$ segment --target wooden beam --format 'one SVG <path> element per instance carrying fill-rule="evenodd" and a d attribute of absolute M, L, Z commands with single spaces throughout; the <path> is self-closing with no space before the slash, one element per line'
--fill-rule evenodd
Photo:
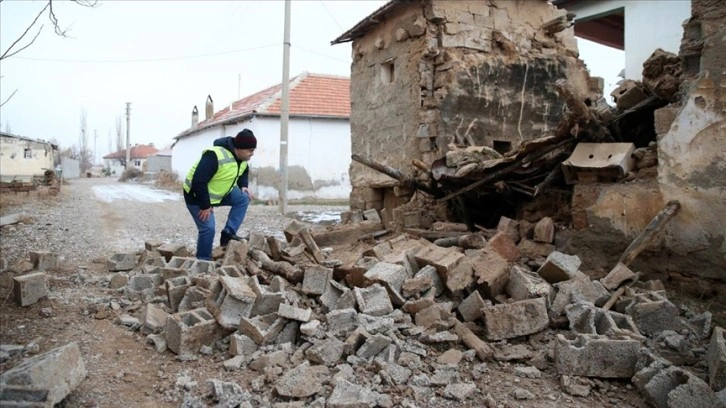
<path fill-rule="evenodd" d="M 618 262 L 623 264 L 629 266 L 633 261 L 648 245 L 652 243 L 657 236 L 664 228 L 668 221 L 676 215 L 682 205 L 677 201 L 673 200 L 668 202 L 664 208 L 654 217 L 646 227 L 627 248 L 620 258 Z"/>

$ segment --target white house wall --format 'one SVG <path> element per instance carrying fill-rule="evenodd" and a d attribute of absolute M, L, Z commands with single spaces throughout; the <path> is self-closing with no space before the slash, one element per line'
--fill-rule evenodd
<path fill-rule="evenodd" d="M 613 0 L 611 1 L 584 1 L 565 6 L 567 10 L 576 13 L 575 21 L 605 14 L 613 10 L 624 9 L 625 73 L 627 79 L 642 80 L 643 64 L 658 47 L 671 53 L 678 54 L 683 33 L 682 23 L 691 16 L 691 0 L 646 1 L 624 0 Z"/>
<path fill-rule="evenodd" d="M 42 176 L 45 170 L 54 169 L 54 151 L 51 144 L 11 137 L 0 137 L 0 175 L 3 181 L 18 180 L 29 181 L 34 176 Z"/>
<path fill-rule="evenodd" d="M 348 199 L 351 189 L 348 172 L 351 161 L 350 134 L 350 127 L 348 119 L 325 119 L 291 118 L 288 125 L 288 187 L 287 198 L 292 200 L 305 199 Z M 198 160 L 202 150 L 212 145 L 214 140 L 223 136 L 233 136 L 244 128 L 252 129 L 258 140 L 256 152 L 250 162 L 253 178 L 250 185 L 256 198 L 263 200 L 277 199 L 279 192 L 278 188 L 280 161 L 280 120 L 276 117 L 257 117 L 251 120 L 225 127 L 223 131 L 221 127 L 211 128 L 179 140 L 174 146 L 172 152 L 172 167 L 177 173 L 180 179 L 184 179 L 191 166 Z"/>

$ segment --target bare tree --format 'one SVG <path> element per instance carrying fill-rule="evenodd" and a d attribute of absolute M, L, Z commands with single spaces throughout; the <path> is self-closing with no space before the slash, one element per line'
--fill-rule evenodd
<path fill-rule="evenodd" d="M 124 151 L 124 154 L 119 157 L 114 158 L 119 161 L 120 165 L 125 168 L 126 166 L 125 148 L 124 137 L 124 129 L 125 127 L 123 117 L 120 115 L 116 117 L 115 129 L 116 131 L 116 153 Z"/>
<path fill-rule="evenodd" d="M 79 154 L 81 171 L 84 172 L 91 168 L 92 166 L 91 160 L 92 154 L 88 147 L 88 140 L 89 136 L 87 130 L 87 113 L 85 109 L 82 109 L 80 117 L 80 124 L 79 147 Z"/>
<path fill-rule="evenodd" d="M 38 37 L 43 29 L 44 25 L 38 23 L 39 19 L 46 13 L 54 29 L 56 35 L 63 37 L 67 37 L 71 27 L 62 28 L 53 8 L 53 0 L 47 0 L 43 8 L 38 12 L 33 20 L 26 28 L 23 33 L 18 36 L 6 50 L 0 50 L 0 61 L 7 58 L 14 56 L 31 46 Z M 85 7 L 96 7 L 98 4 L 97 0 L 71 0 L 72 2 Z M 15 94 L 19 90 L 15 89 L 0 105 L 0 108 L 7 103 Z M 0 0 L 0 5 L 4 1 Z"/>

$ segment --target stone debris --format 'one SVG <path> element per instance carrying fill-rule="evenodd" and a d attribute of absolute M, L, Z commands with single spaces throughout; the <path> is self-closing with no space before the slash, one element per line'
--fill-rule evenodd
<path fill-rule="evenodd" d="M 11 369 L 4 372 L 0 375 L 0 385 L 2 389 L 0 393 L 0 406 L 26 406 L 51 408 L 59 403 L 85 379 L 87 372 L 77 343 L 73 342 L 66 345 L 27 359 Z"/>

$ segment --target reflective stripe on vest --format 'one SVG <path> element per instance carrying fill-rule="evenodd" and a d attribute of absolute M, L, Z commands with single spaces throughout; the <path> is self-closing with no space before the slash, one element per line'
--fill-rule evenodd
<path fill-rule="evenodd" d="M 208 151 L 212 151 L 216 154 L 218 162 L 218 169 L 207 186 L 211 204 L 219 204 L 224 197 L 229 193 L 236 184 L 238 178 L 243 174 L 247 167 L 247 162 L 242 162 L 238 167 L 237 161 L 233 154 L 225 148 L 220 146 L 215 146 L 205 150 L 202 155 Z M 201 157 L 192 167 L 189 171 L 185 180 L 183 189 L 188 193 L 191 189 L 192 180 L 198 164 L 201 159 Z"/>

